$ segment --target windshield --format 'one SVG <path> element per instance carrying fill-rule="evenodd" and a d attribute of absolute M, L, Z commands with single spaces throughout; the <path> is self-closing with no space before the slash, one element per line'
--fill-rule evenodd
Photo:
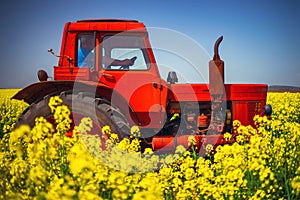
<path fill-rule="evenodd" d="M 150 67 L 149 59 L 143 39 L 139 36 L 125 35 L 107 35 L 106 37 L 105 35 L 101 44 L 102 56 L 101 62 L 104 69 L 115 70 L 120 70 L 124 69 L 129 70 L 146 70 Z M 124 67 L 124 65 L 114 64 L 116 63 L 121 63 L 115 61 L 123 61 L 127 59 L 132 60 L 132 63 Z"/>

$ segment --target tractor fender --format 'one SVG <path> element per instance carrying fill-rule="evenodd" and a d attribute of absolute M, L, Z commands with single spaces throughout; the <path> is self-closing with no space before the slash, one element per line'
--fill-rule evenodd
<path fill-rule="evenodd" d="M 74 87 L 75 81 L 69 80 L 65 80 L 61 81 L 44 81 L 35 83 L 28 86 L 21 90 L 16 94 L 12 97 L 12 99 L 23 100 L 27 103 L 30 104 L 37 102 L 44 98 L 45 96 L 50 95 L 50 96 L 57 95 L 64 91 L 72 91 Z M 86 82 L 76 81 L 76 84 L 81 84 L 87 87 L 81 87 L 83 88 L 87 88 L 87 89 L 94 86 L 95 88 L 95 83 L 91 82 Z M 107 86 L 103 85 L 102 86 L 107 88 Z"/>
<path fill-rule="evenodd" d="M 103 83 L 99 83 L 90 81 L 84 81 L 62 80 L 60 81 L 44 81 L 35 83 L 28 86 L 21 90 L 11 98 L 13 99 L 22 100 L 30 105 L 41 100 L 46 96 L 52 96 L 59 95 L 63 92 L 73 92 L 78 93 L 80 92 L 98 99 L 104 99 L 107 101 L 111 102 L 112 94 L 114 99 L 117 98 L 118 100 L 113 102 L 115 107 L 119 108 L 124 114 L 125 112 L 130 124 L 131 123 L 139 124 L 143 123 L 138 117 L 133 109 L 122 95 L 115 91 L 111 88 Z"/>

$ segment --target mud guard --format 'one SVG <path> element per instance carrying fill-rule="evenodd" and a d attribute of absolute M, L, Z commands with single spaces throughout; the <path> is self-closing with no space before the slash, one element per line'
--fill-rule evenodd
<path fill-rule="evenodd" d="M 39 82 L 32 84 L 21 90 L 11 98 L 18 100 L 23 100 L 30 105 L 31 104 L 39 101 L 48 95 L 53 96 L 58 95 L 62 92 L 66 91 L 75 92 L 83 92 L 89 94 L 94 94 L 96 98 L 100 97 L 105 99 L 111 102 L 112 94 L 120 100 L 114 102 L 116 107 L 124 111 L 124 113 L 130 113 L 130 116 L 127 116 L 129 123 L 141 124 L 142 122 L 138 118 L 134 110 L 125 99 L 124 97 L 106 85 L 105 84 L 97 83 L 90 81 L 78 81 L 74 82 L 73 80 L 63 80 L 61 81 L 51 81 Z"/>

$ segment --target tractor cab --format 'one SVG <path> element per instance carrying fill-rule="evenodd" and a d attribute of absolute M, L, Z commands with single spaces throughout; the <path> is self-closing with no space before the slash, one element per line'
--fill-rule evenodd
<path fill-rule="evenodd" d="M 120 94 L 135 112 L 139 122 L 136 124 L 147 126 L 161 128 L 162 124 L 166 101 L 161 98 L 161 96 L 167 97 L 167 90 L 162 88 L 166 86 L 166 82 L 161 79 L 151 47 L 148 38 L 148 34 L 143 23 L 132 20 L 81 20 L 76 22 L 66 24 L 61 49 L 60 57 L 58 65 L 54 67 L 54 80 L 63 80 L 84 81 L 93 82 L 99 86 L 103 85 L 114 90 L 114 93 Z"/>

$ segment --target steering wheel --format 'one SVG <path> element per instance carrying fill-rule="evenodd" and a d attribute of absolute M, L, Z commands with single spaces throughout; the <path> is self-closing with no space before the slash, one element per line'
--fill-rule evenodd
<path fill-rule="evenodd" d="M 129 66 L 131 65 L 123 65 L 118 69 L 129 69 Z M 134 57 L 133 57 L 130 59 L 133 64 L 137 58 L 135 55 Z"/>

